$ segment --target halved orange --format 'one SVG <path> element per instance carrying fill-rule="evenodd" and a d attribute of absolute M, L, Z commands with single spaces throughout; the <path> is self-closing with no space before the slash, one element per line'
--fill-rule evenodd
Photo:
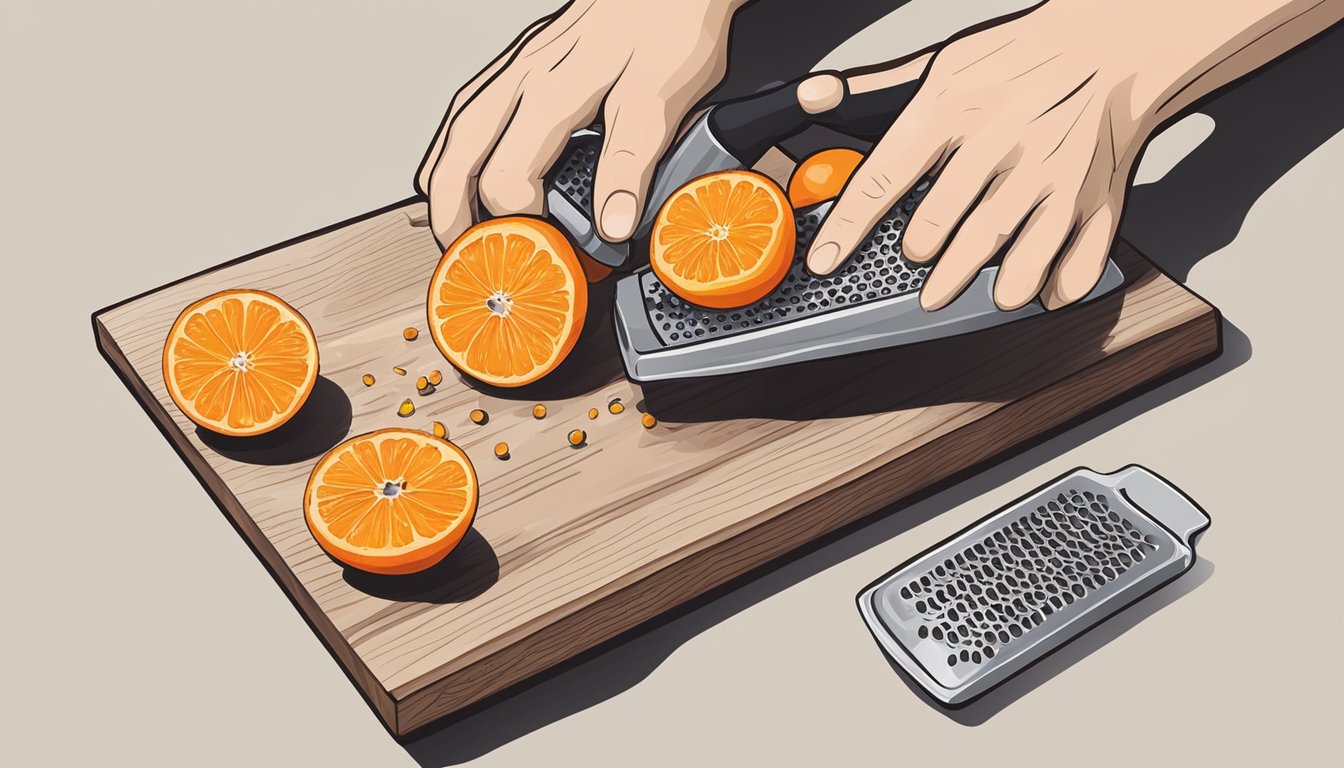
<path fill-rule="evenodd" d="M 837 197 L 843 189 L 848 180 L 864 158 L 860 152 L 846 148 L 834 148 L 820 151 L 807 157 L 795 167 L 788 184 L 788 196 L 793 206 L 800 209 Z"/>
<path fill-rule="evenodd" d="M 383 429 L 352 438 L 329 451 L 312 470 L 304 495 L 304 513 L 309 529 L 321 547 L 337 561 L 365 572 L 393 575 L 415 573 L 436 565 L 460 543 L 474 520 L 478 497 L 478 482 L 470 460 L 460 448 L 445 439 L 410 429 Z"/>
<path fill-rule="evenodd" d="M 204 428 L 227 436 L 251 436 L 268 432 L 287 422 L 303 405 L 316 383 L 319 365 L 316 337 L 306 319 L 280 298 L 260 290 L 228 290 L 200 299 L 183 310 L 168 333 L 163 352 L 163 375 L 170 396 L 189 419 Z"/>
<path fill-rule="evenodd" d="M 650 235 L 650 262 L 655 275 L 674 293 L 693 304 L 720 309 L 742 307 L 766 297 L 784 278 L 793 260 L 796 233 L 792 209 L 781 188 L 772 180 L 757 172 L 736 170 L 712 173 L 693 180 L 674 192 L 659 211 Z"/>
<path fill-rule="evenodd" d="M 430 333 L 441 352 L 458 369 L 484 383 L 511 388 L 535 382 L 554 370 L 571 351 L 582 329 L 587 309 L 587 280 L 571 245 L 561 232 L 541 219 L 521 215 L 483 221 L 468 229 L 451 244 L 437 266 L 429 286 L 427 309 Z"/>
<path fill-rule="evenodd" d="M 612 274 L 613 268 L 600 262 L 581 249 L 576 251 L 576 255 L 587 280 L 590 284 L 599 282 Z"/>

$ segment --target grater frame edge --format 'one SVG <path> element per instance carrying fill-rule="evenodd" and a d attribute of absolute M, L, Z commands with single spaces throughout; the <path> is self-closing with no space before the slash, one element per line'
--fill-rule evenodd
<path fill-rule="evenodd" d="M 1194 546 L 1198 539 L 1211 525 L 1211 518 L 1194 500 L 1165 478 L 1141 465 L 1133 463 L 1104 475 L 1082 466 L 1069 470 L 1007 503 L 910 557 L 865 586 L 856 595 L 856 605 L 867 627 L 886 659 L 925 696 L 941 707 L 952 710 L 960 709 L 978 700 L 1120 613 L 1178 579 L 1191 570 L 1198 559 Z M 1089 608 L 1000 665 L 958 687 L 946 687 L 926 671 L 915 657 L 886 626 L 875 607 L 876 594 L 896 577 L 908 575 L 912 567 L 936 554 L 941 555 L 973 539 L 977 529 L 998 529 L 1003 519 L 1022 508 L 1025 503 L 1076 478 L 1088 480 L 1123 494 L 1119 482 L 1140 474 L 1154 480 L 1186 503 L 1202 518 L 1202 523 L 1186 537 L 1174 531 L 1154 513 L 1126 497 L 1126 503 L 1169 536 L 1175 554 L 1134 583 Z"/>

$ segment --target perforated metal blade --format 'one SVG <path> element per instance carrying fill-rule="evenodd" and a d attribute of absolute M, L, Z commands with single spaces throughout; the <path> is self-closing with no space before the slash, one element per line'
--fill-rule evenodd
<path fill-rule="evenodd" d="M 1133 464 L 1106 476 L 1082 467 L 1050 483 L 901 566 L 862 590 L 857 597 L 859 610 L 886 655 L 935 700 L 953 706 L 965 704 L 1144 595 L 1186 572 L 1195 562 L 1194 542 L 1211 523 L 1206 513 L 1177 488 L 1145 468 Z"/>
<path fill-rule="evenodd" d="M 602 139 L 599 126 L 574 132 L 560 160 L 546 177 L 547 213 L 567 232 L 576 245 L 599 262 L 611 267 L 619 267 L 627 261 L 630 251 L 628 243 L 608 243 L 599 236 L 592 219 L 593 183 Z"/>
<path fill-rule="evenodd" d="M 778 289 L 755 305 L 731 311 L 711 310 L 688 303 L 671 292 L 648 268 L 623 278 L 617 283 L 615 317 L 618 340 L 628 374 L 638 382 L 728 374 L 896 346 L 962 334 L 1030 317 L 1045 311 L 1037 300 L 1015 311 L 999 311 L 992 295 L 997 266 L 986 267 L 959 298 L 938 312 L 925 312 L 918 303 L 918 292 L 930 268 L 910 263 L 901 254 L 901 240 L 909 217 L 930 186 L 927 179 L 881 221 L 839 271 L 821 279 L 806 270 L 805 256 L 814 234 L 832 203 L 825 202 L 796 214 L 797 242 L 793 265 Z M 1109 259 L 1098 285 L 1083 301 L 1090 301 L 1122 285 L 1124 275 Z"/>

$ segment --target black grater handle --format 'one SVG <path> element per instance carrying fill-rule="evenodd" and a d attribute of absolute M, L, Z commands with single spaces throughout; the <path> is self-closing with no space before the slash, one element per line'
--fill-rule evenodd
<path fill-rule="evenodd" d="M 749 167 L 760 159 L 769 148 L 813 125 L 821 125 L 866 141 L 874 141 L 881 137 L 914 97 L 920 83 L 917 79 L 861 93 L 850 93 L 848 80 L 839 72 L 821 72 L 808 76 L 742 99 L 721 104 L 713 108 L 708 117 L 711 133 L 729 153 Z M 807 112 L 799 103 L 797 89 L 802 82 L 825 74 L 837 77 L 843 85 L 844 93 L 839 105 L 829 110 L 815 114 Z"/>

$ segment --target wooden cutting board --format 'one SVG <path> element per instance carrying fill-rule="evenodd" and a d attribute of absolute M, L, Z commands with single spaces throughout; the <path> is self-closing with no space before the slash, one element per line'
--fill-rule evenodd
<path fill-rule="evenodd" d="M 638 387 L 623 376 L 610 321 L 610 285 L 594 286 L 587 329 L 574 353 L 550 378 L 525 390 L 481 392 L 461 382 L 424 332 L 426 284 L 440 254 L 424 224 L 424 204 L 406 201 L 145 293 L 94 314 L 98 348 L 349 673 L 393 734 L 399 737 L 527 679 L 830 532 L 1040 439 L 1134 392 L 1218 354 L 1220 338 L 1217 310 L 1160 272 L 1123 241 L 1113 254 L 1127 278 L 1124 288 L 1096 302 L 960 338 L 731 378 Z M 319 454 L 345 437 L 392 425 L 425 428 L 439 419 L 473 460 L 482 486 L 475 530 L 443 564 L 417 577 L 381 578 L 345 571 L 321 551 L 305 527 L 300 496 Z M 309 319 L 319 339 L 322 377 L 305 409 L 275 435 L 239 440 L 203 434 L 171 403 L 161 378 L 160 359 L 166 331 L 186 303 L 213 292 L 236 287 L 262 288 L 283 297 Z M 433 369 L 444 371 L 444 384 L 426 398 L 416 395 L 414 378 Z M 573 427 L 588 430 L 588 445 L 571 449 L 564 436 Z M 409 396 L 418 407 L 412 418 L 398 418 L 395 407 Z M 503 439 L 513 448 L 509 462 L 494 459 L 492 446 Z M 470 423 L 467 412 L 479 406 L 491 415 L 483 427 Z M 619 396 L 629 408 L 622 415 L 609 414 L 606 403 Z M 657 415 L 656 428 L 641 428 L 639 409 Z M 422 330 L 418 341 L 406 342 L 400 332 L 410 325 Z M 530 411 L 539 401 L 550 410 L 541 422 Z M 360 383 L 365 372 L 378 379 L 372 388 Z"/>

